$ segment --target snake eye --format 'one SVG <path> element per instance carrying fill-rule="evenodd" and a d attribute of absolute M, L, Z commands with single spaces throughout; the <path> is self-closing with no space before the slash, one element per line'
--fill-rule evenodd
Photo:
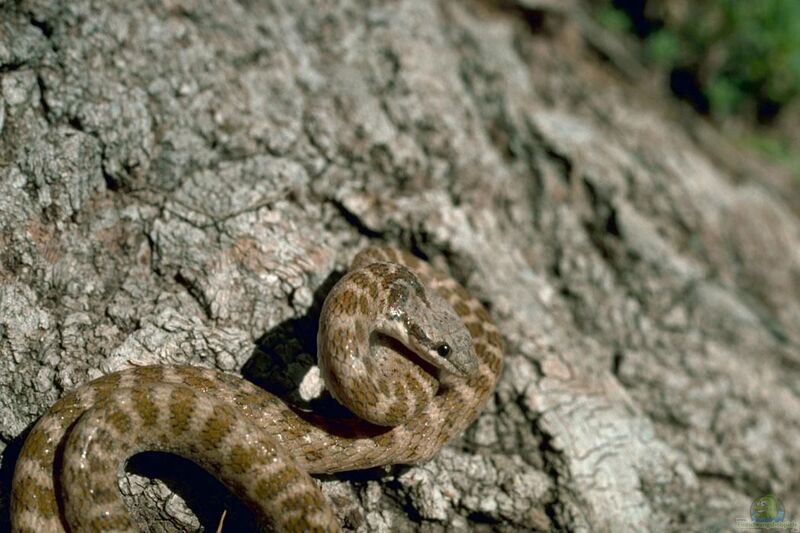
<path fill-rule="evenodd" d="M 446 343 L 439 344 L 436 348 L 437 353 L 440 357 L 445 358 L 450 354 L 451 350 L 450 346 Z"/>

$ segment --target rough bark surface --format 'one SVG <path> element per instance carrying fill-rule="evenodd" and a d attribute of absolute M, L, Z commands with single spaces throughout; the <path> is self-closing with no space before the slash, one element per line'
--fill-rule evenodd
<path fill-rule="evenodd" d="M 302 401 L 313 392 L 314 320 L 328 284 L 371 239 L 406 246 L 450 271 L 489 306 L 507 341 L 507 364 L 494 399 L 474 427 L 428 464 L 321 479 L 346 527 L 363 531 L 471 529 L 608 531 L 729 530 L 757 496 L 774 491 L 783 501 L 788 518 L 800 519 L 800 231 L 796 197 L 786 200 L 757 175 L 729 172 L 652 102 L 620 82 L 580 43 L 568 14 L 552 12 L 545 1 L 514 10 L 478 1 L 99 1 L 0 1 L 0 498 L 0 529 L 7 528 L 9 480 L 25 430 L 61 393 L 99 375 L 136 363 L 190 363 L 228 370 L 261 369 L 268 382 Z M 137 515 L 158 531 L 215 528 L 224 508 L 231 531 L 244 514 L 214 482 L 173 457 L 149 457 L 130 464 L 121 485 Z M 273 351 L 268 338 L 283 327 L 284 341 Z"/>

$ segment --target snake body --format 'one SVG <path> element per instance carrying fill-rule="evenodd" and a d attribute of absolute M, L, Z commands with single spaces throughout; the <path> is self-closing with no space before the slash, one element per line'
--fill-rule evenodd
<path fill-rule="evenodd" d="M 330 420 L 292 408 L 271 394 L 241 378 L 215 370 L 184 366 L 151 366 L 131 368 L 99 378 L 71 392 L 54 404 L 32 429 L 23 446 L 14 474 L 11 507 L 12 529 L 19 532 L 80 531 L 137 531 L 118 489 L 118 478 L 129 456 L 146 450 L 167 451 L 186 457 L 208 470 L 251 507 L 264 528 L 285 531 L 335 531 L 340 529 L 329 503 L 309 475 L 368 468 L 380 465 L 426 461 L 477 417 L 495 386 L 503 360 L 501 336 L 483 306 L 458 283 L 407 252 L 385 247 L 370 247 L 357 255 L 349 271 L 333 288 L 323 304 L 318 337 L 319 365 L 329 391 L 343 404 L 363 419 Z"/>

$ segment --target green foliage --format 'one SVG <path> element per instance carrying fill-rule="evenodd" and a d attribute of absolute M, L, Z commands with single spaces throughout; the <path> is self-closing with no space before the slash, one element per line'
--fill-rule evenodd
<path fill-rule="evenodd" d="M 707 97 L 714 113 L 719 116 L 731 115 L 740 107 L 746 96 L 745 92 L 741 88 L 726 77 L 718 77 L 708 82 L 705 91 Z"/>
<path fill-rule="evenodd" d="M 599 11 L 597 15 L 598 22 L 607 28 L 613 31 L 620 32 L 630 31 L 632 26 L 629 18 L 623 11 L 609 7 Z"/>
<path fill-rule="evenodd" d="M 647 53 L 650 59 L 660 66 L 665 67 L 672 67 L 677 63 L 681 56 L 681 41 L 675 33 L 665 30 L 658 30 L 649 36 L 646 42 L 647 49 Z"/>
<path fill-rule="evenodd" d="M 779 108 L 800 94 L 800 0 L 687 0 L 683 2 L 672 0 L 652 0 L 647 3 L 646 17 L 651 26 L 644 30 L 637 28 L 639 35 L 644 34 L 647 55 L 655 63 L 669 69 L 681 69 L 691 72 L 696 78 L 713 114 L 723 116 L 733 113 L 752 112 L 765 103 Z M 609 27 L 621 29 L 633 27 L 631 21 L 620 22 L 619 17 L 627 17 L 627 13 L 606 7 L 601 12 L 601 21 Z"/>

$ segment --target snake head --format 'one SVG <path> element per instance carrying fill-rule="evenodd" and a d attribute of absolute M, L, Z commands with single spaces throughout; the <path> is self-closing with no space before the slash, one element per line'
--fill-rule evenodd
<path fill-rule="evenodd" d="M 426 288 L 412 273 L 407 272 L 413 279 L 404 280 L 406 285 L 391 300 L 387 317 L 379 326 L 380 331 L 398 340 L 423 360 L 441 371 L 463 378 L 475 375 L 478 370 L 478 361 L 469 332 L 461 319 L 449 303 L 437 293 Z"/>

